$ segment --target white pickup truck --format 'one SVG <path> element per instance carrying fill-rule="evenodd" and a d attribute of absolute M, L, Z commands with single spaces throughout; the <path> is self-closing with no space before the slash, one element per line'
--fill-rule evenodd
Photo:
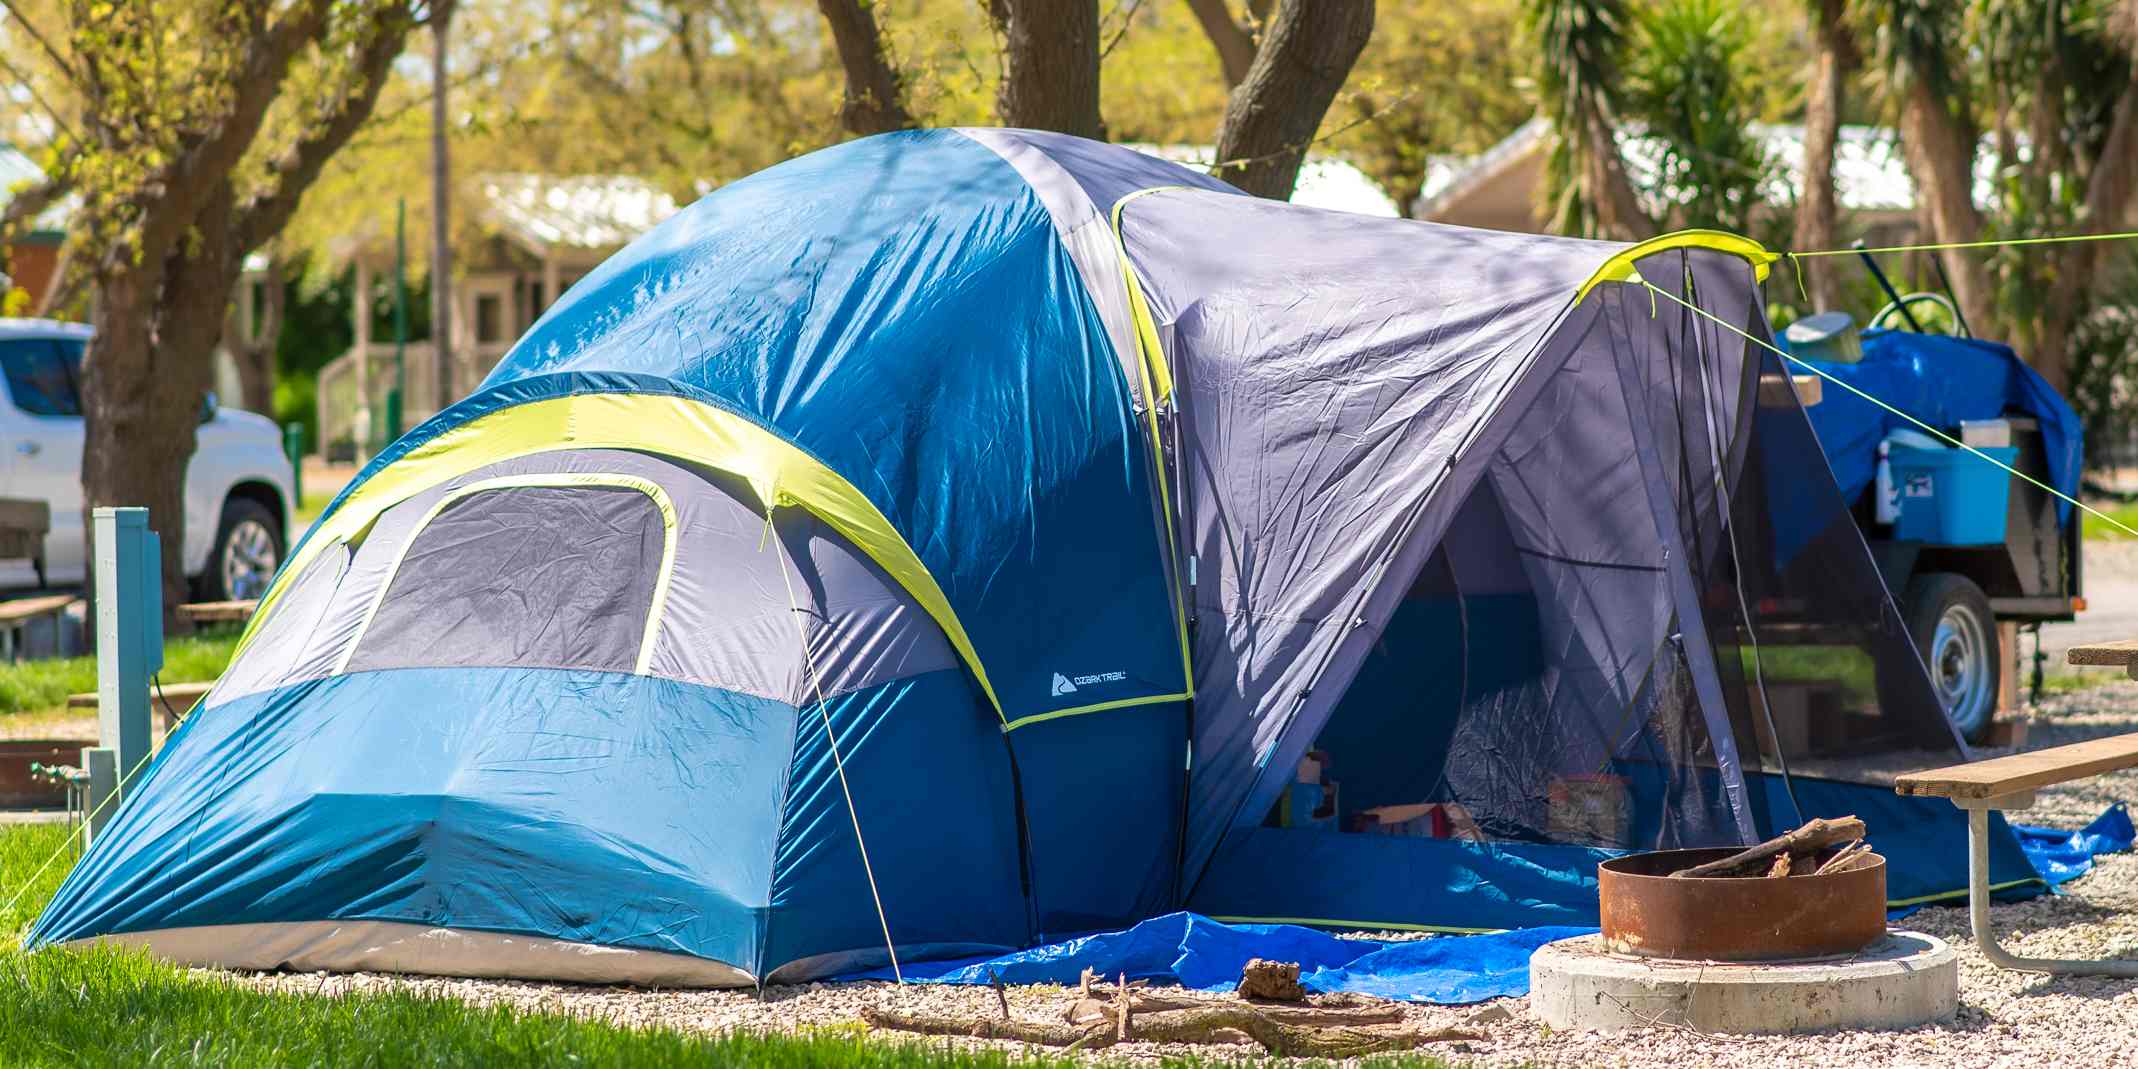
<path fill-rule="evenodd" d="M 86 581 L 80 469 L 84 435 L 79 394 L 81 359 L 92 331 L 84 325 L 33 319 L 0 319 L 0 369 L 5 379 L 0 404 L 0 497 L 42 500 L 49 504 L 51 528 L 45 545 L 47 582 L 71 586 Z M 213 601 L 259 597 L 282 559 L 290 526 L 293 474 L 274 422 L 253 413 L 219 408 L 211 400 L 204 408 L 195 451 L 186 470 L 183 560 L 196 597 Z M 0 587 L 32 587 L 38 580 L 28 562 L 0 562 Z"/>

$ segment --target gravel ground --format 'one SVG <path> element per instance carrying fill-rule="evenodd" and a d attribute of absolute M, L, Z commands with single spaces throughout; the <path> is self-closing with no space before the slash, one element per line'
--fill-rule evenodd
<path fill-rule="evenodd" d="M 1890 1033 L 1846 1032 L 1794 1037 L 1723 1037 L 1678 1028 L 1606 1035 L 1551 1031 L 1529 1012 L 1526 999 L 1505 999 L 1480 1007 L 1405 1007 L 1410 1019 L 1427 1028 L 1469 1024 L 1487 1038 L 1429 1049 L 1452 1062 L 1489 1066 L 1564 1066 L 1675 1069 L 1771 1066 L 2014 1068 L 2138 1066 L 2138 980 L 2049 978 L 1997 969 L 1973 949 L 1965 908 L 1927 908 L 1902 925 L 1946 939 L 1959 953 L 1962 1008 L 1952 1024 Z M 817 984 L 746 992 L 659 992 L 509 982 L 359 975 L 237 974 L 237 981 L 254 987 L 328 995 L 397 986 L 439 996 L 583 1015 L 628 1026 L 660 1025 L 691 1030 L 779 1030 L 851 1026 L 863 1005 L 890 999 L 902 1010 L 992 1015 L 994 994 L 984 988 L 873 984 Z M 1993 916 L 2007 948 L 2023 955 L 2078 958 L 2138 955 L 2138 854 L 2104 857 L 2092 873 L 2066 886 L 2069 893 L 1996 907 Z M 2031 714 L 2029 749 L 2138 730 L 2138 683 L 2123 682 L 2053 698 Z M 2138 771 L 2042 792 L 2037 808 L 2019 818 L 2027 822 L 2077 828 L 2113 802 L 2138 800 Z M 1050 1018 L 1069 1003 L 1063 988 L 1009 987 L 1006 997 L 1017 1017 Z M 1260 1048 L 1176 1048 L 1130 1042 L 1095 1057 L 1107 1061 L 1149 1062 L 1176 1053 L 1255 1055 Z"/>

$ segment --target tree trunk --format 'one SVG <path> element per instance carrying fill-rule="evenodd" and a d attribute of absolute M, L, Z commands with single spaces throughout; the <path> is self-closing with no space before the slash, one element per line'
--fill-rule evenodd
<path fill-rule="evenodd" d="M 841 112 L 842 126 L 857 137 L 913 127 L 917 124 L 905 108 L 902 77 L 889 60 L 871 5 L 861 0 L 818 0 L 818 5 L 832 33 L 845 76 L 845 89 Z"/>
<path fill-rule="evenodd" d="M 2071 368 L 2071 339 L 2098 286 L 2095 275 L 2107 242 L 2076 242 L 2050 249 L 2054 271 L 2050 292 L 2038 320 L 2034 353 L 2027 354 L 2031 364 L 2059 391 L 2067 390 Z M 2111 114 L 2110 127 L 2087 184 L 2084 214 L 2077 232 L 2098 234 L 2115 231 L 2138 195 L 2138 66 L 2134 66 L 2132 76 Z M 2129 6 L 2138 15 L 2138 1 Z"/>
<path fill-rule="evenodd" d="M 261 303 L 252 309 L 251 322 L 245 322 L 237 302 L 232 302 L 230 315 L 223 330 L 223 346 L 232 355 L 240 382 L 238 406 L 248 411 L 272 416 L 276 378 L 275 356 L 286 299 L 285 281 L 280 257 L 270 255 L 265 275 L 261 282 Z"/>
<path fill-rule="evenodd" d="M 1657 227 L 1642 205 L 1639 194 L 1628 173 L 1615 136 L 1615 128 L 1603 111 L 1600 100 L 1590 95 L 1579 104 L 1587 143 L 1581 180 L 1586 184 L 1590 202 L 1597 214 L 1597 236 L 1622 241 L 1640 241 L 1656 235 Z"/>
<path fill-rule="evenodd" d="M 449 26 L 453 11 L 453 0 L 441 0 L 434 6 L 431 29 L 433 39 L 431 161 L 433 252 L 430 281 L 432 351 L 434 355 L 437 409 L 442 411 L 456 399 L 453 350 L 451 342 L 451 281 L 452 263 L 449 220 L 450 200 L 450 168 L 448 155 L 447 112 Z M 360 354 L 359 359 L 368 360 L 368 354 Z"/>
<path fill-rule="evenodd" d="M 1972 200 L 1973 170 L 1978 140 L 1973 127 L 1956 116 L 1922 77 L 1912 79 L 1902 103 L 1900 135 L 1908 168 L 1935 233 L 1925 236 L 1928 242 L 1955 243 L 1979 240 L 1983 219 Z M 1981 337 L 2001 337 L 2004 333 L 1995 303 L 1993 282 L 1975 250 L 1946 249 L 1939 252 L 1960 307 L 1974 332 Z"/>
<path fill-rule="evenodd" d="M 1231 93 L 1215 147 L 1220 164 L 1213 174 L 1250 194 L 1281 200 L 1290 198 L 1300 166 L 1321 122 L 1371 35 L 1375 11 L 1374 0 L 1284 0 L 1271 19 L 1247 78 Z"/>
<path fill-rule="evenodd" d="M 1100 110 L 1100 63 L 1099 12 L 1097 0 L 991 0 L 990 10 L 1004 36 L 1004 72 L 998 96 L 998 118 L 1006 126 L 1057 131 L 1102 141 L 1106 136 Z"/>
<path fill-rule="evenodd" d="M 1228 90 L 1236 87 L 1245 80 L 1252 66 L 1257 48 L 1252 32 L 1233 19 L 1227 0 L 1187 0 L 1188 5 L 1217 54 Z"/>
<path fill-rule="evenodd" d="M 1854 49 L 1844 22 L 1845 0 L 1816 0 L 1811 15 L 1816 54 L 1806 107 L 1801 198 L 1798 207 L 1792 244 L 1800 251 L 1833 249 L 1837 244 L 1838 210 L 1834 168 L 1845 86 L 1854 61 Z M 1840 280 L 1835 266 L 1820 258 L 1799 261 L 1812 308 L 1823 313 L 1842 304 Z"/>
<path fill-rule="evenodd" d="M 164 618 L 167 626 L 177 622 L 176 606 L 189 600 L 183 563 L 185 470 L 196 443 L 199 406 L 210 379 L 209 366 L 166 347 L 159 335 L 157 313 L 169 264 L 159 257 L 132 261 L 123 254 L 108 259 L 100 273 L 90 322 L 95 332 L 85 359 L 81 385 L 85 440 L 81 462 L 84 531 L 94 560 L 92 512 L 99 507 L 146 507 L 150 527 L 160 534 Z"/>

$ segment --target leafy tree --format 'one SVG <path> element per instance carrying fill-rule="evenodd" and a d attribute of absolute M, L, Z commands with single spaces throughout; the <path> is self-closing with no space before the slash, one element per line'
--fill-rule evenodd
<path fill-rule="evenodd" d="M 915 121 L 905 108 L 903 79 L 888 58 L 881 32 L 871 14 L 868 0 L 819 0 L 818 6 L 835 41 L 841 63 L 849 71 L 840 118 L 847 132 L 860 136 L 914 127 Z"/>
<path fill-rule="evenodd" d="M 1283 0 L 1270 7 L 1243 78 L 1227 99 L 1216 129 L 1218 174 L 1251 193 L 1282 198 L 1290 195 L 1307 148 L 1371 34 L 1375 14 L 1373 0 Z M 959 55 L 977 83 L 995 83 L 999 121 L 1095 137 L 1105 137 L 1107 126 L 1098 110 L 1103 97 L 1100 73 L 1110 46 L 1103 40 L 1097 0 L 988 0 L 987 11 L 1003 45 L 998 76 L 991 79 L 969 53 Z M 877 26 L 877 37 L 893 41 L 891 49 L 840 49 L 848 86 L 866 85 L 882 80 L 881 68 L 897 50 L 898 35 L 876 22 L 876 5 L 839 4 L 839 21 L 865 19 Z M 907 87 L 911 112 L 940 124 L 945 110 L 913 102 L 914 89 L 929 78 L 912 76 L 916 61 L 908 59 L 899 82 Z M 1115 43 L 1140 24 L 1125 14 L 1114 36 Z M 1233 29 L 1244 33 L 1227 10 L 1217 12 Z M 1207 11 L 1195 11 L 1208 33 Z M 840 31 L 866 37 L 866 29 Z"/>
<path fill-rule="evenodd" d="M 1800 250 L 1823 250 L 1838 247 L 1839 212 L 1835 173 L 1835 159 L 1849 79 L 1860 60 L 1853 35 L 1846 20 L 1846 0 L 1804 0 L 1815 52 L 1805 104 L 1802 191 L 1796 210 L 1793 247 Z M 1802 262 L 1807 291 L 1814 309 L 1824 311 L 1838 307 L 1844 299 L 1836 265 L 1816 259 Z"/>
<path fill-rule="evenodd" d="M 997 111 L 1004 126 L 1054 130 L 1102 141 L 1107 130 L 1100 114 L 1100 66 L 1099 13 L 1097 0 L 987 0 L 989 12 L 1003 40 L 1004 70 L 1000 83 Z"/>
<path fill-rule="evenodd" d="M 1626 0 L 1524 0 L 1526 17 L 1538 54 L 1540 96 L 1544 113 L 1554 123 L 1555 143 L 1548 169 L 1547 188 L 1554 201 L 1552 229 L 1562 233 L 1637 241 L 1652 235 L 1656 228 L 1645 212 L 1616 139 L 1621 87 L 1620 69 L 1629 32 Z"/>
<path fill-rule="evenodd" d="M 84 364 L 84 506 L 147 505 L 162 533 L 167 607 L 184 602 L 182 485 L 215 348 L 244 258 L 278 235 L 323 167 L 369 116 L 409 29 L 421 20 L 409 3 L 339 0 L 62 0 L 34 13 L 23 0 L 3 0 L 14 29 L 35 42 L 59 137 L 48 154 L 47 183 L 9 206 L 9 222 L 63 190 L 77 198 L 73 261 L 93 290 L 90 320 L 97 331 Z"/>
<path fill-rule="evenodd" d="M 1645 132 L 1660 143 L 1661 151 L 1651 197 L 1669 206 L 1665 221 L 1670 229 L 1702 227 L 1750 234 L 1762 206 L 1771 169 L 1763 144 L 1750 127 L 1758 117 L 1751 63 L 1755 27 L 1732 0 L 1664 0 L 1638 11 L 1635 45 L 1627 61 L 1625 99 L 1629 112 L 1641 118 Z"/>
<path fill-rule="evenodd" d="M 1257 53 L 1257 36 L 1270 14 L 1273 0 L 1250 0 L 1245 13 L 1247 17 L 1244 22 L 1234 14 L 1226 0 L 1185 0 L 1217 54 L 1227 91 L 1246 80 Z"/>
<path fill-rule="evenodd" d="M 1358 61 L 1339 107 L 1346 120 L 1328 140 L 1381 186 L 1406 216 L 1412 213 L 1421 194 L 1433 156 L 1468 155 L 1484 151 L 1533 115 L 1536 108 L 1534 87 L 1526 77 L 1531 67 L 1518 46 L 1522 34 L 1518 10 L 1500 0 L 1443 0 L 1434 4 L 1396 5 L 1377 13 L 1373 39 Z"/>
<path fill-rule="evenodd" d="M 1249 193 L 1281 200 L 1291 196 L 1300 166 L 1320 124 L 1371 36 L 1375 15 L 1374 0 L 1283 0 L 1272 14 L 1245 79 L 1231 92 L 1217 138 L 1218 167 L 1212 173 Z"/>
<path fill-rule="evenodd" d="M 1926 0 L 1877 0 L 1858 12 L 1875 47 L 1879 95 L 1899 118 L 1901 139 L 1925 220 L 1925 239 L 1938 243 L 2108 232 L 2128 212 L 2138 191 L 2138 35 L 2118 30 L 2138 16 L 2129 0 L 1973 0 L 1965 6 Z M 1947 249 L 1938 253 L 1968 324 L 1977 335 L 2009 339 L 2053 385 L 2064 386 L 2075 358 L 2073 334 L 2097 299 L 2104 242 L 2082 242 L 1997 250 Z M 1994 210 L 1986 214 L 1977 203 L 1977 168 L 1987 132 Z"/>
<path fill-rule="evenodd" d="M 1973 166 L 1981 132 L 1967 99 L 1964 63 L 1960 57 L 1963 8 L 1946 0 L 1876 0 L 1862 13 L 1871 20 L 1877 60 L 1885 79 L 1885 95 L 1899 113 L 1899 136 L 1931 241 L 1967 241 L 1980 237 L 1984 223 L 1973 199 Z M 1953 250 L 1942 255 L 1961 311 L 1976 329 L 1994 333 L 1998 326 L 1990 280 L 1980 257 Z"/>

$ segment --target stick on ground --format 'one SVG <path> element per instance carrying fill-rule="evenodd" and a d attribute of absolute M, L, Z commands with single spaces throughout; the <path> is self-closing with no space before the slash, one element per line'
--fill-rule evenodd
<path fill-rule="evenodd" d="M 1274 1056 L 1344 1058 L 1417 1048 L 1432 1043 L 1485 1038 L 1482 1032 L 1461 1028 L 1422 1030 L 1365 1026 L 1308 1026 L 1279 1023 L 1257 1008 L 1242 1004 L 1217 1002 L 1205 1008 L 1144 1017 L 1137 1023 L 1136 1040 L 1149 1042 L 1206 1044 L 1220 1042 L 1218 1033 L 1227 1029 L 1246 1034 Z M 1102 1049 L 1120 1041 L 1118 1027 L 1112 1022 L 1081 1026 L 1046 1021 L 1000 1020 L 983 1017 L 913 1014 L 872 1006 L 863 1008 L 862 1019 L 873 1027 L 924 1034 L 1003 1039 L 1083 1050 Z"/>

